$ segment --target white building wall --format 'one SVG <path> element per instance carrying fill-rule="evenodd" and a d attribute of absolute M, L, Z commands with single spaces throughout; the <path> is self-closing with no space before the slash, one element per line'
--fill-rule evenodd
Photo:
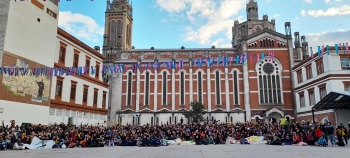
<path fill-rule="evenodd" d="M 58 20 L 46 13 L 46 7 L 58 14 L 59 7 L 48 1 L 44 3 L 40 1 L 44 6 L 44 10 L 41 10 L 30 2 L 16 2 L 11 0 L 8 14 L 8 19 L 6 29 L 6 34 L 4 42 L 4 51 L 12 53 L 32 61 L 39 63 L 48 67 L 53 67 L 55 42 L 57 31 Z M 9 124 L 9 120 L 16 120 L 16 124 L 20 124 L 24 122 L 36 124 L 48 124 L 49 106 L 42 106 L 31 104 L 1 100 L 0 101 L 0 109 L 4 109 L 0 115 L 0 119 L 4 120 L 5 124 Z M 39 23 L 36 18 L 41 18 Z"/>

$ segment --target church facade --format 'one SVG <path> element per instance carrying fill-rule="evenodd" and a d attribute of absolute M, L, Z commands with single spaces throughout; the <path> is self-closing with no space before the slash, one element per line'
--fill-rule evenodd
<path fill-rule="evenodd" d="M 111 67 L 115 65 L 124 65 L 124 72 L 104 74 L 110 87 L 109 91 L 109 108 L 108 121 L 125 124 L 130 123 L 141 125 L 145 124 L 180 123 L 180 119 L 185 123 L 191 121 L 182 114 L 184 110 L 191 110 L 190 103 L 196 101 L 203 103 L 206 113 L 203 121 L 217 120 L 221 122 L 237 122 L 264 120 L 277 120 L 281 118 L 294 119 L 294 100 L 292 83 L 293 79 L 291 69 L 301 56 L 302 50 L 295 52 L 293 45 L 301 47 L 298 33 L 294 33 L 295 37 L 294 44 L 291 32 L 291 23 L 285 22 L 285 34 L 276 32 L 274 18 L 270 22 L 266 14 L 259 20 L 257 2 L 250 0 L 247 4 L 247 21 L 243 22 L 235 21 L 232 30 L 232 48 L 208 48 L 188 49 L 183 46 L 178 49 L 157 49 L 153 47 L 149 49 L 135 49 L 132 45 L 132 27 L 133 23 L 132 6 L 127 0 L 114 0 L 107 3 L 103 55 L 105 56 L 104 65 Z M 214 65 L 209 61 L 214 59 Z M 177 62 L 177 66 L 171 64 Z"/>

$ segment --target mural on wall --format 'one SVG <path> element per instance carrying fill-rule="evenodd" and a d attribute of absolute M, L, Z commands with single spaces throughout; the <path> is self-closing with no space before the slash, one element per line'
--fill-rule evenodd
<path fill-rule="evenodd" d="M 16 96 L 20 96 L 31 95 L 31 101 L 36 102 L 48 101 L 50 92 L 49 93 L 50 87 L 50 78 L 46 76 L 32 76 L 28 75 L 20 76 L 22 75 L 14 76 L 10 76 L 6 74 L 3 75 L 2 85 L 4 86 Z M 30 63 L 17 59 L 16 64 L 13 65 L 12 68 L 20 67 L 23 68 L 28 68 Z M 27 73 L 31 74 L 31 70 L 29 68 Z"/>

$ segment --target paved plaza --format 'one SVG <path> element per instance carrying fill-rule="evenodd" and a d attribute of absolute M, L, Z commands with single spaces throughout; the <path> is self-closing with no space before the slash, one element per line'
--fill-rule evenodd
<path fill-rule="evenodd" d="M 59 149 L 34 150 L 10 151 L 0 151 L 0 157 L 3 158 L 258 158 L 300 158 L 298 157 L 307 158 L 327 158 L 348 157 L 350 152 L 350 147 L 325 147 L 303 146 L 271 146 L 262 144 L 260 145 L 214 145 L 200 146 L 192 145 L 157 147 L 119 147 L 87 148 Z"/>

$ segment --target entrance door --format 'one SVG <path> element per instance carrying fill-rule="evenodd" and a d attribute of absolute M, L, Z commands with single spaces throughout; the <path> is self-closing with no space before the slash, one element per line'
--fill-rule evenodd
<path fill-rule="evenodd" d="M 275 112 L 274 112 L 270 114 L 269 115 L 268 117 L 272 123 L 279 123 L 280 118 L 282 117 L 279 113 Z"/>

